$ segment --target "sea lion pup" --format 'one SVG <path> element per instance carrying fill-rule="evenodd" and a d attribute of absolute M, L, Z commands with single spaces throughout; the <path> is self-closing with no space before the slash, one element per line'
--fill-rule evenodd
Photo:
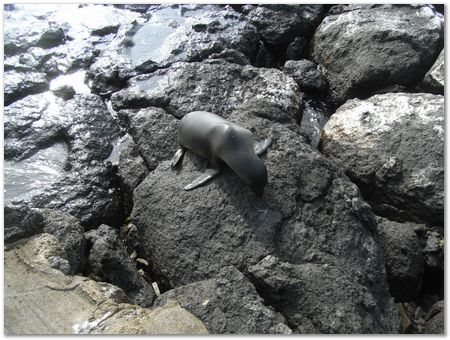
<path fill-rule="evenodd" d="M 220 173 L 221 165 L 225 163 L 246 183 L 247 183 L 256 195 L 261 196 L 267 183 L 267 170 L 265 164 L 258 156 L 262 155 L 270 146 L 272 142 L 271 137 L 259 143 L 255 143 L 254 136 L 250 131 L 215 114 L 204 111 L 195 111 L 186 115 L 181 119 L 178 131 L 178 142 L 180 146 L 171 161 L 171 167 L 174 168 L 180 163 L 185 152 L 188 149 L 207 159 L 209 163 L 209 166 L 202 175 L 184 188 L 186 190 L 192 190 L 202 185 L 216 177 Z"/>

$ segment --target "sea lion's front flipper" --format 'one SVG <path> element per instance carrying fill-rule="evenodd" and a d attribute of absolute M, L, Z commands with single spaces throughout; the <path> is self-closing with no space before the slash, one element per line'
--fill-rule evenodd
<path fill-rule="evenodd" d="M 186 149 L 182 148 L 179 148 L 176 152 L 171 161 L 171 167 L 174 168 L 180 164 L 183 156 L 185 152 Z"/>
<path fill-rule="evenodd" d="M 270 147 L 272 143 L 272 139 L 270 138 L 268 138 L 264 140 L 260 142 L 258 142 L 254 147 L 255 154 L 259 156 L 266 152 L 269 147 Z"/>
<path fill-rule="evenodd" d="M 221 171 L 217 168 L 207 168 L 203 174 L 191 183 L 185 187 L 184 188 L 186 191 L 194 189 L 200 186 L 216 177 L 220 172 Z"/>

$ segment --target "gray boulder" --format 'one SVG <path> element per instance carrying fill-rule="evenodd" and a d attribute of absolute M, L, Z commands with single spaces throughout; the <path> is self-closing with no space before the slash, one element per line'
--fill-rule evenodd
<path fill-rule="evenodd" d="M 432 65 L 442 48 L 444 23 L 443 16 L 437 13 L 433 7 L 425 5 L 420 6 L 398 5 L 352 5 L 334 14 L 332 13 L 325 18 L 315 32 L 311 45 L 311 54 L 315 62 L 324 66 L 330 89 L 330 99 L 338 106 L 350 98 L 369 96 L 375 90 L 391 84 L 410 85 L 421 80 Z"/>
<path fill-rule="evenodd" d="M 41 209 L 40 212 L 43 218 L 43 226 L 42 231 L 56 237 L 66 254 L 67 260 L 70 266 L 70 269 L 67 273 L 73 274 L 82 272 L 86 262 L 86 240 L 84 237 L 84 229 L 81 225 L 79 220 L 68 214 L 55 210 L 45 209 Z"/>
<path fill-rule="evenodd" d="M 153 106 L 163 108 L 167 112 L 179 118 L 192 111 L 199 110 L 209 111 L 227 117 L 234 109 L 253 109 L 260 116 L 283 122 L 292 122 L 296 119 L 301 120 L 301 94 L 297 85 L 293 80 L 282 72 L 274 69 L 259 68 L 234 64 L 220 60 L 207 60 L 203 62 L 183 63 L 176 63 L 166 69 L 159 70 L 151 74 L 138 76 L 131 79 L 127 88 L 113 94 L 111 99 L 114 109 L 133 108 L 139 108 Z"/>
<path fill-rule="evenodd" d="M 103 282 L 97 282 L 81 276 L 73 276 L 65 275 L 59 270 L 52 268 L 52 260 L 63 255 L 56 237 L 46 234 L 41 234 L 5 249 L 4 260 L 5 295 L 4 300 L 4 328 L 7 335 L 103 334 L 208 334 L 204 324 L 190 313 L 177 304 L 172 303 L 153 309 L 143 308 L 129 303 L 128 298 L 120 288 Z"/>
<path fill-rule="evenodd" d="M 15 101 L 25 97 L 28 95 L 45 92 L 49 89 L 49 85 L 48 80 L 46 74 L 42 73 L 34 72 L 27 72 L 25 73 L 13 71 L 7 71 L 4 75 L 4 101 L 5 105 L 9 105 Z"/>
<path fill-rule="evenodd" d="M 124 195 L 124 203 L 126 206 L 125 212 L 131 212 L 132 204 L 132 193 L 134 190 L 146 176 L 149 171 L 143 158 L 142 157 L 138 147 L 132 140 L 125 149 L 121 153 L 119 157 L 118 172 L 117 174 L 121 183 L 121 188 Z"/>
<path fill-rule="evenodd" d="M 215 277 L 211 279 L 197 282 L 167 291 L 155 300 L 155 306 L 163 306 L 170 300 L 174 300 L 201 320 L 211 334 L 288 334 L 293 333 L 285 322 L 284 318 L 270 307 L 265 306 L 263 300 L 256 291 L 254 286 L 233 266 L 222 268 Z"/>
<path fill-rule="evenodd" d="M 345 171 L 354 182 L 358 184 L 364 195 L 378 215 L 401 221 L 411 221 L 433 225 L 443 226 L 444 216 L 444 96 L 425 94 L 388 93 L 373 96 L 366 100 L 350 100 L 336 111 L 324 127 L 321 148 L 324 154 Z"/>
<path fill-rule="evenodd" d="M 325 90 L 326 86 L 326 81 L 320 69 L 314 62 L 304 59 L 302 60 L 287 60 L 282 69 L 295 80 L 303 92 L 321 93 Z"/>
<path fill-rule="evenodd" d="M 57 46 L 64 43 L 65 39 L 64 33 L 61 27 L 54 22 L 45 20 L 41 20 L 37 17 L 33 15 L 28 15 L 21 11 L 10 11 L 5 13 L 4 51 L 6 55 L 13 55 L 25 51 L 31 47 L 35 46 L 45 48 L 49 48 Z"/>
<path fill-rule="evenodd" d="M 118 112 L 119 117 L 127 129 L 128 133 L 133 137 L 137 149 L 144 160 L 146 165 L 150 171 L 154 170 L 161 161 L 170 159 L 178 147 L 177 138 L 178 120 L 161 108 L 151 107 L 140 109 L 125 109 Z"/>
<path fill-rule="evenodd" d="M 104 222 L 116 225 L 120 222 L 122 212 L 121 203 L 122 197 L 113 168 L 105 166 L 104 161 L 112 151 L 112 143 L 120 131 L 104 104 L 97 95 L 76 95 L 72 100 L 64 101 L 47 93 L 27 97 L 12 104 L 5 108 L 4 128 L 5 140 L 5 200 L 9 202 L 16 201 L 31 202 L 33 207 L 60 209 L 78 218 L 84 226 L 95 226 Z M 20 182 L 14 181 L 17 176 Z"/>
<path fill-rule="evenodd" d="M 65 272 L 70 274 L 77 273 L 83 270 L 85 262 L 85 251 L 86 243 L 83 234 L 84 230 L 77 219 L 69 215 L 56 210 L 31 208 L 24 204 L 20 205 L 5 205 L 4 210 L 4 240 L 7 245 L 20 240 L 43 232 L 54 236 L 58 239 L 60 246 L 66 255 L 64 256 L 67 261 L 67 269 Z"/>
<path fill-rule="evenodd" d="M 75 96 L 76 92 L 74 88 L 72 86 L 68 85 L 61 85 L 52 90 L 55 96 L 59 97 L 65 100 L 67 100 L 71 99 Z"/>
<path fill-rule="evenodd" d="M 445 334 L 445 318 L 444 309 L 445 307 L 444 300 L 440 300 L 433 305 L 428 312 L 426 316 L 426 320 L 424 332 L 426 334 Z"/>
<path fill-rule="evenodd" d="M 412 223 L 400 223 L 377 217 L 378 224 L 377 228 L 382 240 L 384 247 L 385 260 L 389 286 L 391 295 L 395 298 L 396 302 L 402 302 L 411 301 L 415 299 L 420 290 L 424 271 L 424 258 L 421 245 L 420 240 L 415 230 L 419 225 Z"/>
<path fill-rule="evenodd" d="M 420 239 L 425 263 L 428 268 L 435 272 L 444 272 L 444 231 L 443 227 L 433 227 L 431 228 L 424 225 L 421 225 L 415 229 Z"/>
<path fill-rule="evenodd" d="M 116 230 L 106 225 L 100 225 L 97 229 L 89 231 L 85 235 L 90 243 L 90 250 L 88 258 L 88 262 L 89 270 L 102 281 L 107 281 L 123 289 L 134 303 L 143 307 L 148 307 L 152 305 L 156 295 L 152 287 L 138 272 L 136 266 L 128 254 L 125 247 L 119 238 Z"/>
<path fill-rule="evenodd" d="M 299 5 L 273 4 L 271 5 L 260 5 L 250 11 L 247 15 L 251 23 L 256 26 L 259 33 L 268 46 L 277 47 L 286 46 L 293 41 L 296 36 L 311 37 L 315 29 L 319 24 L 323 15 L 323 5 Z"/>
<path fill-rule="evenodd" d="M 88 72 L 88 76 L 92 83 L 92 90 L 98 93 L 105 93 L 123 88 L 127 79 L 138 74 L 151 72 L 159 68 L 165 68 L 177 61 L 197 61 L 206 59 L 209 55 L 222 52 L 227 49 L 232 49 L 242 53 L 250 60 L 256 54 L 259 47 L 259 37 L 254 26 L 249 23 L 242 15 L 232 9 L 222 8 L 216 5 L 160 5 L 149 10 L 150 18 L 145 22 L 140 21 L 127 26 L 123 24 L 114 40 L 95 61 Z"/>
<path fill-rule="evenodd" d="M 43 218 L 37 209 L 33 209 L 26 205 L 14 206 L 16 205 L 4 205 L 4 241 L 6 244 L 17 241 L 17 240 L 34 235 L 42 231 L 43 225 Z"/>
<path fill-rule="evenodd" d="M 329 290 L 334 300 L 346 305 L 355 303 L 347 297 L 355 291 L 370 297 L 372 306 L 351 331 L 372 333 L 396 332 L 396 319 L 392 316 L 393 304 L 388 292 L 382 249 L 372 236 L 375 231 L 376 223 L 368 205 L 362 200 L 356 187 L 327 160 L 305 143 L 301 135 L 298 125 L 281 123 L 256 116 L 252 110 L 237 110 L 229 115 L 228 119 L 252 130 L 257 140 L 271 136 L 274 142 L 263 158 L 269 172 L 269 181 L 263 198 L 256 197 L 246 185 L 233 173 L 227 169 L 216 179 L 204 186 L 189 192 L 184 191 L 183 187 L 197 178 L 205 167 L 205 162 L 188 151 L 180 170 L 176 171 L 170 170 L 169 161 L 163 161 L 134 191 L 134 207 L 131 217 L 140 236 L 141 244 L 148 252 L 155 271 L 164 284 L 174 288 L 214 277 L 224 266 L 233 265 L 244 274 L 248 274 L 248 268 L 270 254 L 274 254 L 284 261 L 294 264 L 314 264 L 318 262 L 341 269 L 328 274 L 323 271 L 317 274 L 314 284 L 318 286 L 327 284 L 331 287 L 334 281 L 344 279 L 359 283 L 352 286 L 341 284 L 342 290 Z M 345 332 L 351 330 L 342 326 L 333 328 L 317 327 L 317 332 L 340 331 Z M 319 316 L 311 311 L 310 316 L 312 320 L 304 323 L 320 325 Z M 354 318 L 360 318 L 356 308 L 346 306 L 346 310 L 356 314 Z M 314 301 L 314 294 L 305 293 L 310 301 Z M 268 301 L 275 293 L 262 296 Z M 273 304 L 276 311 L 281 305 Z"/>
<path fill-rule="evenodd" d="M 307 57 L 308 56 L 310 39 L 306 38 L 307 37 L 299 36 L 301 37 L 296 37 L 288 46 L 286 50 L 285 60 L 299 60 Z"/>
<path fill-rule="evenodd" d="M 19 10 L 8 14 L 5 18 L 5 29 L 6 33 L 5 50 L 8 56 L 5 61 L 5 69 L 14 69 L 18 71 L 37 71 L 46 73 L 50 77 L 80 68 L 88 68 L 92 61 L 108 43 L 121 26 L 136 20 L 141 15 L 128 11 L 120 10 L 109 6 L 97 5 L 80 6 L 72 4 L 62 4 L 44 9 L 24 4 Z"/>
<path fill-rule="evenodd" d="M 359 282 L 342 274 L 342 268 L 326 263 L 302 263 L 296 264 L 285 262 L 274 256 L 269 255 L 256 264 L 248 268 L 249 271 L 256 281 L 256 285 L 269 296 L 269 303 L 276 305 L 278 310 L 285 316 L 296 333 L 307 334 L 325 333 L 330 334 L 383 333 L 395 332 L 399 328 L 399 324 L 391 306 L 379 304 L 369 292 Z M 390 311 L 391 315 L 385 312 Z"/>
<path fill-rule="evenodd" d="M 445 316 L 444 311 L 441 311 L 431 319 L 427 321 L 424 332 L 426 334 L 445 334 Z"/>
<path fill-rule="evenodd" d="M 445 69 L 444 62 L 445 60 L 444 49 L 443 49 L 435 62 L 428 72 L 426 73 L 421 85 L 424 89 L 433 93 L 438 94 L 444 95 L 445 77 Z"/>

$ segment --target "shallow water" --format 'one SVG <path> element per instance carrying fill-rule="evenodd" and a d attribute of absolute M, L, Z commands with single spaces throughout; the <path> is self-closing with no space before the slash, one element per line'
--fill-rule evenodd
<path fill-rule="evenodd" d="M 303 117 L 302 118 L 301 125 L 304 131 L 306 131 L 310 139 L 311 145 L 316 148 L 318 147 L 320 140 L 321 133 L 324 126 L 328 120 L 330 116 L 324 107 L 319 107 L 322 105 L 314 105 L 310 100 L 305 100 L 304 105 Z"/>

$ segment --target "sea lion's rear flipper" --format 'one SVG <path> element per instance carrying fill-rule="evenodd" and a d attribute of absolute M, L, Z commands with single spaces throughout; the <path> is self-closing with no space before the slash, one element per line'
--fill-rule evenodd
<path fill-rule="evenodd" d="M 174 155 L 171 161 L 171 168 L 174 168 L 180 164 L 182 160 L 182 158 L 184 154 L 186 149 L 182 148 L 179 148 Z"/>
<path fill-rule="evenodd" d="M 270 138 L 268 138 L 264 140 L 260 142 L 258 142 L 254 147 L 255 154 L 259 156 L 266 152 L 269 147 L 270 147 L 272 143 L 272 139 Z"/>
<path fill-rule="evenodd" d="M 200 186 L 216 177 L 220 172 L 221 171 L 217 168 L 207 168 L 203 174 L 191 183 L 185 187 L 184 188 L 186 191 L 194 189 Z"/>

